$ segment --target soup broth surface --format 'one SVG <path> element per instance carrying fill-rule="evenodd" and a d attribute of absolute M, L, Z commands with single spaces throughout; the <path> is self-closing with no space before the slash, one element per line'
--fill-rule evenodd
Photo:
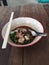
<path fill-rule="evenodd" d="M 20 44 L 21 45 L 30 43 L 34 40 L 35 36 L 33 36 L 31 32 L 28 30 L 32 30 L 33 29 L 27 26 L 20 26 L 18 27 L 14 28 L 16 29 L 11 30 L 10 35 L 10 39 L 16 44 Z"/>

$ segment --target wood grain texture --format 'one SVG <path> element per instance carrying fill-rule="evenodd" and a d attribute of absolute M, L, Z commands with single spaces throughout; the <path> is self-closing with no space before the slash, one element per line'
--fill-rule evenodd
<path fill-rule="evenodd" d="M 46 38 L 42 38 L 37 44 L 30 47 L 24 48 L 24 57 L 23 64 L 26 65 L 31 65 L 29 64 L 34 65 L 49 65 L 49 49 L 48 48 L 49 44 L 47 36 Z M 38 6 L 39 5 L 34 5 L 32 6 L 27 7 L 29 6 L 27 6 L 21 7 L 21 11 L 20 16 L 25 16 L 32 17 L 38 20 L 43 24 L 45 31 L 46 32 L 48 33 L 46 34 L 49 34 L 46 28 L 46 22 L 48 21 L 48 17 L 46 12 L 43 6 L 42 5 Z"/>
<path fill-rule="evenodd" d="M 12 49 L 10 45 L 8 43 L 7 48 L 8 49 L 2 50 L 1 47 L 3 40 L 1 35 L 1 31 L 3 27 L 5 24 L 6 23 L 9 21 L 10 15 L 13 10 L 15 12 L 14 17 L 14 18 L 19 16 L 19 11 L 20 7 L 14 7 L 16 8 L 10 7 L 0 7 L 1 8 L 0 13 L 0 64 L 3 65 L 7 65 L 10 54 L 10 53 Z M 3 10 L 4 10 L 4 11 L 3 12 Z M 1 15 L 1 13 L 2 13 L 2 14 Z M 15 16 L 15 14 L 16 14 L 16 15 Z"/>
<path fill-rule="evenodd" d="M 0 15 L 1 13 L 0 18 L 0 64 L 3 65 L 49 65 L 49 28 L 47 25 L 49 22 L 49 18 L 47 10 L 48 12 L 49 10 L 47 7 L 48 10 L 45 9 L 45 6 L 39 5 L 35 5 L 31 4 L 33 5 L 22 6 L 12 7 L 0 7 L 1 11 L 0 9 Z M 11 47 L 8 43 L 7 48 L 8 49 L 2 50 L 1 47 L 3 40 L 1 36 L 1 31 L 6 22 L 8 22 L 9 18 L 10 18 L 10 14 L 13 10 L 15 12 L 14 17 L 14 18 L 21 17 L 31 17 L 36 19 L 40 21 L 42 24 L 44 28 L 44 30 L 48 35 L 47 37 L 43 37 L 40 41 L 33 45 L 29 47 L 23 48 L 21 48 Z"/>
<path fill-rule="evenodd" d="M 45 5 L 44 8 L 48 16 L 48 17 L 47 21 L 48 20 L 46 23 L 48 31 L 49 29 L 49 19 L 48 21 L 49 18 L 49 5 Z"/>

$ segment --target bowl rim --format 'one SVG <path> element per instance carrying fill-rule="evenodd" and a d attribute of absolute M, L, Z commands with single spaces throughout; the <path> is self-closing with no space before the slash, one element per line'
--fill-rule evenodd
<path fill-rule="evenodd" d="M 30 43 L 22 45 L 19 45 L 12 42 L 13 43 L 9 42 L 7 43 L 14 47 L 26 47 L 31 46 L 35 44 L 40 41 L 43 36 L 40 36 L 40 37 L 36 42 L 32 43 L 33 41 Z M 33 19 L 39 22 L 42 26 L 43 27 L 43 31 L 44 33 L 44 28 L 42 24 L 41 24 L 42 23 L 37 20 L 33 18 L 29 17 L 19 17 L 12 20 L 14 20 L 20 18 L 28 18 Z M 3 27 L 1 33 L 3 40 L 4 38 L 4 36 L 2 34 L 4 26 L 9 22 L 7 22 Z"/>

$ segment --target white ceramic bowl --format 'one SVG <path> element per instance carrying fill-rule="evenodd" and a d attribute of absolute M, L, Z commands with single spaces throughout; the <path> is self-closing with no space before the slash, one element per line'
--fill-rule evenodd
<path fill-rule="evenodd" d="M 27 17 L 18 17 L 20 18 L 13 19 L 11 29 L 13 29 L 19 26 L 28 26 L 34 29 L 39 32 L 44 32 L 44 29 L 41 23 L 35 19 Z M 24 45 L 18 45 L 14 43 L 10 40 L 10 39 L 9 37 L 8 42 L 11 46 L 20 47 L 26 47 L 34 44 L 38 42 L 42 37 L 43 36 L 37 36 L 32 42 Z M 4 40 L 4 38 L 7 27 L 8 23 L 6 24 L 5 25 L 2 30 L 2 36 Z M 8 33 L 7 32 L 7 34 L 8 34 Z"/>

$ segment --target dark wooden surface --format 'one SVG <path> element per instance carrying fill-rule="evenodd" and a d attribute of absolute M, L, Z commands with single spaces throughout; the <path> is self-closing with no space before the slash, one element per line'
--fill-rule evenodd
<path fill-rule="evenodd" d="M 28 6 L 24 6 L 10 7 L 5 7 L 7 6 L 3 7 L 0 7 L 0 65 L 49 65 L 49 15 L 48 16 L 49 12 L 49 7 L 48 5 L 46 9 L 46 6 L 38 5 L 26 5 Z M 24 48 L 20 48 L 12 47 L 8 44 L 6 49 L 2 50 L 4 49 L 1 49 L 1 47 L 3 40 L 1 36 L 1 31 L 6 22 L 8 22 L 8 21 L 10 17 L 10 15 L 13 10 L 15 12 L 14 17 L 15 18 L 23 16 L 31 17 L 36 19 L 40 21 L 42 23 L 45 30 L 45 31 L 48 35 L 47 37 L 43 37 L 38 43 L 33 45 L 29 47 Z"/>

